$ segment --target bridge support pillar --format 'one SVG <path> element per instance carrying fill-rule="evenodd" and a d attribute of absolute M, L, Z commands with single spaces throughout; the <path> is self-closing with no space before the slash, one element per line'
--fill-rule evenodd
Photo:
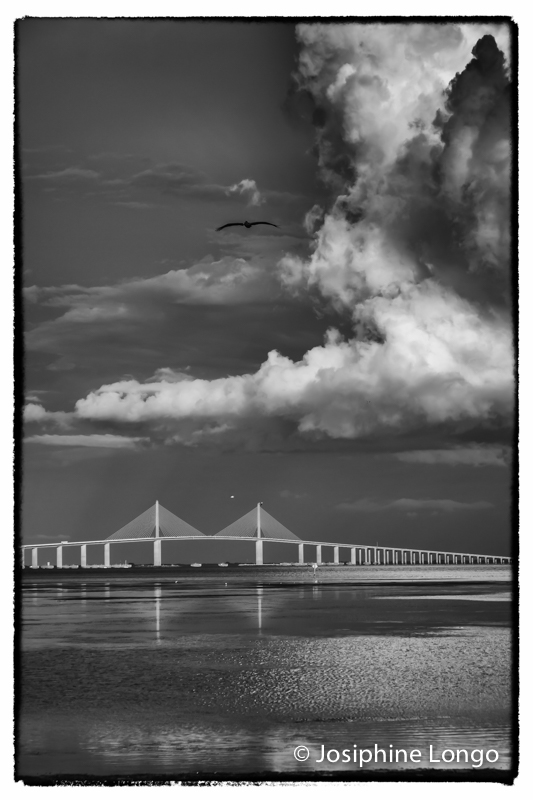
<path fill-rule="evenodd" d="M 304 544 L 302 543 L 298 545 L 298 563 L 303 565 L 304 561 Z"/>
<path fill-rule="evenodd" d="M 356 563 L 356 549 L 357 548 L 354 547 L 350 548 L 350 563 L 353 565 L 357 564 Z"/>
<path fill-rule="evenodd" d="M 320 545 L 316 545 L 316 563 L 321 565 L 322 561 L 322 546 Z"/>
<path fill-rule="evenodd" d="M 110 567 L 110 543 L 105 543 L 104 546 L 104 566 L 106 567 Z"/>
<path fill-rule="evenodd" d="M 87 565 L 87 545 L 81 545 L 80 552 L 80 566 L 82 567 L 86 567 Z"/>
<path fill-rule="evenodd" d="M 56 567 L 58 568 L 62 568 L 63 566 L 63 549 L 61 545 L 59 545 L 56 549 Z"/>
<path fill-rule="evenodd" d="M 21 566 L 23 570 L 25 566 L 25 552 L 24 548 L 21 548 Z"/>
<path fill-rule="evenodd" d="M 257 540 L 255 545 L 256 549 L 256 565 L 263 565 L 263 541 L 261 540 Z"/>
<path fill-rule="evenodd" d="M 334 554 L 333 558 L 334 564 L 339 564 L 339 548 L 340 547 L 336 546 L 333 548 Z"/>
<path fill-rule="evenodd" d="M 161 566 L 161 539 L 157 537 L 154 541 L 154 549 L 153 560 L 154 566 Z"/>
<path fill-rule="evenodd" d="M 31 564 L 32 568 L 37 568 L 38 566 L 38 548 L 32 548 L 31 553 Z"/>

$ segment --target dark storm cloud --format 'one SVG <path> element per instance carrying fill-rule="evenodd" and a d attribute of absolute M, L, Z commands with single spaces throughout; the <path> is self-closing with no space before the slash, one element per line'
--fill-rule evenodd
<path fill-rule="evenodd" d="M 355 232 L 360 221 L 383 228 L 399 256 L 414 261 L 421 278 L 432 276 L 475 303 L 506 304 L 509 298 L 509 221 L 510 139 L 509 77 L 505 58 L 491 35 L 483 36 L 472 50 L 473 58 L 462 72 L 457 73 L 442 96 L 435 118 L 402 120 L 406 112 L 397 108 L 395 127 L 410 126 L 413 134 L 395 143 L 396 134 L 379 115 L 379 106 L 386 96 L 386 69 L 357 73 L 351 69 L 348 42 L 355 52 L 361 44 L 349 32 L 339 33 L 336 49 L 328 60 L 318 48 L 321 36 L 314 28 L 309 38 L 318 51 L 315 57 L 311 46 L 302 65 L 303 91 L 309 94 L 305 81 L 312 82 L 314 101 L 325 104 L 317 134 L 317 146 L 323 178 L 337 187 L 332 215 L 344 219 Z M 368 107 L 368 114 L 375 117 L 376 139 L 365 136 L 365 96 L 374 98 L 375 108 Z M 448 47 L 463 36 L 456 26 L 442 26 L 437 34 Z M 427 115 L 432 106 L 421 90 L 418 113 Z M 383 174 L 383 164 L 393 147 L 395 160 Z M 427 79 L 420 86 L 435 91 Z M 414 34 L 411 47 L 420 47 Z M 318 69 L 312 58 L 323 59 Z M 323 38 L 336 36 L 328 29 Z M 372 164 L 368 179 L 364 175 Z M 383 58 L 376 48 L 375 56 Z"/>

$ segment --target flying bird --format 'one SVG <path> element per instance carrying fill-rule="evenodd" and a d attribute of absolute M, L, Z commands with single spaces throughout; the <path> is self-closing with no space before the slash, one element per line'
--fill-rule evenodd
<path fill-rule="evenodd" d="M 264 224 L 269 225 L 280 228 L 276 224 L 269 222 L 264 221 L 252 222 L 245 221 L 245 222 L 228 223 L 221 226 L 216 229 L 217 232 L 225 228 L 232 226 L 243 226 L 248 229 L 255 225 Z"/>

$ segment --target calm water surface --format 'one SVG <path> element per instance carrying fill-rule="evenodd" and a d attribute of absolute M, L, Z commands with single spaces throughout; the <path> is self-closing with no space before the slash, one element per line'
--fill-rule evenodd
<path fill-rule="evenodd" d="M 18 765 L 20 776 L 120 776 L 151 775 L 177 777 L 339 773 L 353 777 L 373 769 L 473 769 L 472 763 L 442 762 L 442 750 L 497 750 L 498 760 L 489 767 L 510 768 L 510 571 L 505 566 L 451 567 L 319 568 L 316 579 L 307 568 L 215 568 L 138 571 L 27 571 L 23 578 L 23 617 Z M 364 767 L 352 761 L 354 748 L 421 750 L 421 762 L 383 762 L 383 754 Z M 293 753 L 300 746 L 308 747 L 309 759 L 298 762 Z M 350 749 L 350 762 L 332 761 L 343 749 Z M 332 759 L 320 762 L 325 747 Z"/>

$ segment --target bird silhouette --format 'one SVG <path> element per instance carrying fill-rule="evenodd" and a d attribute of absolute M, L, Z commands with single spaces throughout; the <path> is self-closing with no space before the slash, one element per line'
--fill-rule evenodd
<path fill-rule="evenodd" d="M 216 231 L 219 231 L 225 228 L 232 226 L 243 226 L 248 229 L 253 226 L 261 224 L 270 225 L 276 227 L 280 227 L 273 223 L 264 221 L 252 222 L 245 221 L 243 222 L 227 223 L 217 228 Z"/>

